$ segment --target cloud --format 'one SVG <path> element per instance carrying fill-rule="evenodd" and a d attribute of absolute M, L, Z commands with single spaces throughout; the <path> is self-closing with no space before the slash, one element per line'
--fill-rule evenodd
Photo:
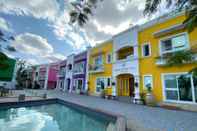
<path fill-rule="evenodd" d="M 57 37 L 62 40 L 66 41 L 78 49 L 80 49 L 86 45 L 87 46 L 88 44 L 95 45 L 95 43 L 103 41 L 124 30 L 128 28 L 132 25 L 137 23 L 143 20 L 144 22 L 143 9 L 145 4 L 145 0 L 133 0 L 129 3 L 123 3 L 119 1 L 121 0 L 104 0 L 103 2 L 99 3 L 97 7 L 93 12 L 93 16 L 91 16 L 87 24 L 82 28 L 76 26 L 74 27 L 68 24 L 69 18 L 69 10 L 70 8 L 66 6 L 64 11 L 52 26 L 54 28 L 54 32 Z M 70 4 L 65 4 L 68 5 Z"/>
<path fill-rule="evenodd" d="M 0 17 L 0 29 L 5 30 L 3 31 L 11 32 L 12 30 L 9 23 L 4 19 L 5 18 Z"/>
<path fill-rule="evenodd" d="M 39 63 L 54 62 L 56 61 L 65 59 L 66 58 L 62 55 L 58 53 L 55 53 L 53 48 L 51 44 L 49 43 L 48 43 L 47 39 L 44 38 L 38 35 L 30 33 L 24 33 L 19 35 L 18 34 L 15 38 L 15 42 L 14 40 L 11 44 L 15 47 L 18 52 L 23 54 L 25 55 L 29 55 L 29 57 L 25 58 L 25 59 L 31 63 Z"/>
<path fill-rule="evenodd" d="M 15 41 L 12 42 L 13 46 L 18 50 L 24 53 L 24 52 L 28 54 L 39 55 L 44 55 L 49 54 L 53 52 L 53 47 L 48 43 L 47 39 L 44 38 L 38 35 L 33 34 L 29 33 L 23 33 L 25 34 L 21 34 L 15 37 Z"/>
<path fill-rule="evenodd" d="M 10 14 L 21 15 L 27 15 L 32 16 L 36 18 L 48 19 L 49 20 L 54 20 L 55 18 L 58 14 L 59 9 L 59 5 L 56 0 L 1 0 L 0 3 L 0 11 L 4 13 Z"/>

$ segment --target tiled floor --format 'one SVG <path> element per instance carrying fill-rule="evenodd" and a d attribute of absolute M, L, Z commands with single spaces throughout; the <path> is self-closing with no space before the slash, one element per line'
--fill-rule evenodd
<path fill-rule="evenodd" d="M 114 114 L 118 114 L 124 116 L 127 120 L 127 128 L 131 130 L 132 131 L 197 131 L 197 112 L 178 111 L 174 110 L 170 110 L 159 108 L 143 106 L 142 105 L 130 104 L 120 102 L 113 100 L 107 100 L 92 96 L 85 96 L 73 94 L 64 93 L 59 91 L 47 91 L 43 90 L 31 91 L 27 90 L 29 91 L 25 91 L 25 94 L 31 96 L 31 94 L 33 94 L 37 96 L 40 96 L 47 92 L 48 97 L 53 98 L 58 98 L 67 101 L 85 106 L 106 112 L 108 112 Z M 24 91 L 18 91 L 14 93 L 17 94 L 24 93 Z"/>

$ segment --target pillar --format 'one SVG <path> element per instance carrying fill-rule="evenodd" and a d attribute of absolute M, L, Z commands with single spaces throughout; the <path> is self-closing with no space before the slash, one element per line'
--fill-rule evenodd
<path fill-rule="evenodd" d="M 140 83 L 139 76 L 135 76 L 135 80 L 134 87 L 135 89 L 134 94 L 134 98 L 133 102 L 137 104 L 140 104 L 140 90 L 139 85 Z"/>

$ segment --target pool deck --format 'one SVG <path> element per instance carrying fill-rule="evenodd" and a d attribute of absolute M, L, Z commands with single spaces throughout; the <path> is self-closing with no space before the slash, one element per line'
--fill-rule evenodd
<path fill-rule="evenodd" d="M 19 94 L 25 93 L 27 96 L 31 96 L 32 93 L 38 96 L 42 94 L 47 93 L 48 97 L 51 98 L 56 98 L 60 99 L 87 107 L 103 111 L 103 112 L 115 114 L 124 116 L 126 118 L 128 131 L 197 131 L 197 112 L 184 111 L 176 110 L 171 110 L 155 107 L 150 107 L 141 105 L 131 104 L 120 102 L 119 101 L 102 99 L 98 97 L 73 94 L 52 90 L 38 90 L 30 91 L 32 90 L 27 90 L 25 91 L 17 91 L 14 93 L 16 96 Z M 6 102 L 6 100 L 3 101 Z"/>

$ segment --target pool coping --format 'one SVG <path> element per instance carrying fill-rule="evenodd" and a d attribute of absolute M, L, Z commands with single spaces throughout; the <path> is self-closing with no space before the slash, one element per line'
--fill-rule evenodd
<path fill-rule="evenodd" d="M 63 99 L 53 98 L 46 98 L 48 99 L 32 100 L 20 101 L 4 102 L 0 103 L 0 109 L 17 108 L 22 107 L 39 106 L 49 104 L 60 104 L 71 107 L 72 108 L 79 111 L 86 113 L 88 111 L 93 114 L 90 115 L 99 115 L 99 117 L 104 118 L 108 120 L 110 120 L 114 122 L 116 126 L 117 131 L 126 131 L 126 118 L 123 116 L 119 114 L 115 114 L 110 112 L 108 112 L 101 110 L 89 107 L 79 104 L 68 101 L 62 100 Z"/>

